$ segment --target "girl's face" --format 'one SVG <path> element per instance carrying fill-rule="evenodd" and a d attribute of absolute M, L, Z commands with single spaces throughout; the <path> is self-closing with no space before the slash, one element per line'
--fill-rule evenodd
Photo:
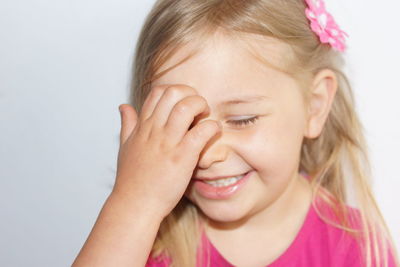
<path fill-rule="evenodd" d="M 223 127 L 221 133 L 213 137 L 201 153 L 192 177 L 212 177 L 236 175 L 252 171 L 250 178 L 242 188 L 234 194 L 225 199 L 213 199 L 201 194 L 194 186 L 193 178 L 184 194 L 210 219 L 219 222 L 231 222 L 246 218 L 267 209 L 279 198 L 284 195 L 287 200 L 296 194 L 301 179 L 298 172 L 299 160 L 302 141 L 306 131 L 306 111 L 300 89 L 292 78 L 257 61 L 248 51 L 230 39 L 222 35 L 216 35 L 214 39 L 209 40 L 201 51 L 193 57 L 173 69 L 155 81 L 153 85 L 166 84 L 185 84 L 192 87 L 207 100 L 211 112 L 195 122 L 210 119 L 220 121 Z M 277 56 L 288 48 L 270 39 L 250 39 L 252 45 L 272 63 L 279 63 Z M 167 67 L 174 65 L 190 51 L 190 46 L 180 50 L 166 63 Z M 236 121 L 255 117 L 257 119 L 239 126 Z M 226 104 L 225 101 L 234 100 L 250 100 L 247 102 Z"/>

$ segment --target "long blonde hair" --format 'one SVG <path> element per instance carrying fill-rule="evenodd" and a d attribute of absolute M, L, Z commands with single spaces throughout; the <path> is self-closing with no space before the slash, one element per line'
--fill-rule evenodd
<path fill-rule="evenodd" d="M 205 40 L 219 29 L 234 39 L 243 34 L 255 34 L 276 39 L 288 45 L 293 52 L 293 56 L 287 58 L 285 67 L 279 69 L 289 74 L 306 88 L 313 76 L 321 70 L 327 68 L 335 72 L 338 80 L 338 89 L 330 112 L 321 135 L 313 139 L 304 139 L 302 147 L 299 170 L 309 174 L 313 192 L 313 197 L 320 196 L 331 206 L 338 218 L 338 222 L 331 221 L 316 207 L 319 216 L 329 223 L 346 231 L 351 234 L 361 233 L 363 253 L 365 260 L 365 266 L 387 266 L 387 252 L 389 246 L 393 248 L 393 255 L 398 265 L 398 259 L 390 233 L 373 195 L 371 187 L 371 170 L 362 126 L 356 113 L 354 99 L 350 83 L 342 70 L 344 62 L 341 54 L 325 44 L 321 44 L 317 37 L 311 30 L 304 12 L 306 7 L 304 0 L 158 0 L 150 11 L 141 30 L 134 57 L 130 101 L 139 114 L 144 101 L 150 91 L 152 82 L 173 67 L 157 73 L 162 65 L 180 48 L 192 41 L 198 41 L 200 37 Z M 162 254 L 172 259 L 173 266 L 196 266 L 196 257 L 200 239 L 199 220 L 202 212 L 189 201 L 184 196 L 176 207 L 162 222 L 152 249 L 151 256 L 156 257 Z M 353 197 L 360 214 L 360 230 L 350 226 L 351 217 L 346 211 L 349 196 Z M 267 61 L 262 61 L 271 66 Z"/>

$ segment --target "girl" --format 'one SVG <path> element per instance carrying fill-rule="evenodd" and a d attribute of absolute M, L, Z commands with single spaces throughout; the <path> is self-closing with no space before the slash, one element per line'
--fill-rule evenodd
<path fill-rule="evenodd" d="M 339 28 L 321 0 L 212 0 L 206 1 L 184 0 L 159 0 L 152 9 L 141 32 L 135 57 L 131 104 L 120 105 L 122 123 L 116 180 L 113 190 L 105 204 L 94 227 L 73 266 L 308 266 L 399 266 L 394 245 L 370 188 L 370 170 L 362 127 L 355 112 L 353 94 L 348 80 L 342 70 L 346 33 Z"/>

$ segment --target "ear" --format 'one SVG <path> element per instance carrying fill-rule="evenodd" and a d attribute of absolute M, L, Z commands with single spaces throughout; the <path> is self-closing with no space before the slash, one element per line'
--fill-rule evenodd
<path fill-rule="evenodd" d="M 321 133 L 331 108 L 337 89 L 338 85 L 337 78 L 335 74 L 332 70 L 328 69 L 323 69 L 316 74 L 313 80 L 310 90 L 311 90 L 308 108 L 308 118 L 304 136 L 311 139 L 318 137 Z"/>

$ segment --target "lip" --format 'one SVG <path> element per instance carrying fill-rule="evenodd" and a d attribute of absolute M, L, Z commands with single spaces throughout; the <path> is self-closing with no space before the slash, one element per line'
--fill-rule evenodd
<path fill-rule="evenodd" d="M 192 179 L 197 180 L 214 180 L 228 178 L 232 177 L 241 176 L 241 175 L 249 173 L 251 171 L 247 171 L 249 172 L 246 172 L 235 175 L 220 176 L 214 177 L 195 177 Z"/>
<path fill-rule="evenodd" d="M 254 171 L 250 171 L 245 174 L 246 175 L 234 184 L 228 186 L 220 187 L 212 187 L 214 186 L 208 184 L 201 180 L 194 180 L 194 187 L 197 192 L 202 196 L 209 199 L 226 199 L 234 195 L 240 191 L 247 183 L 253 172 Z"/>

